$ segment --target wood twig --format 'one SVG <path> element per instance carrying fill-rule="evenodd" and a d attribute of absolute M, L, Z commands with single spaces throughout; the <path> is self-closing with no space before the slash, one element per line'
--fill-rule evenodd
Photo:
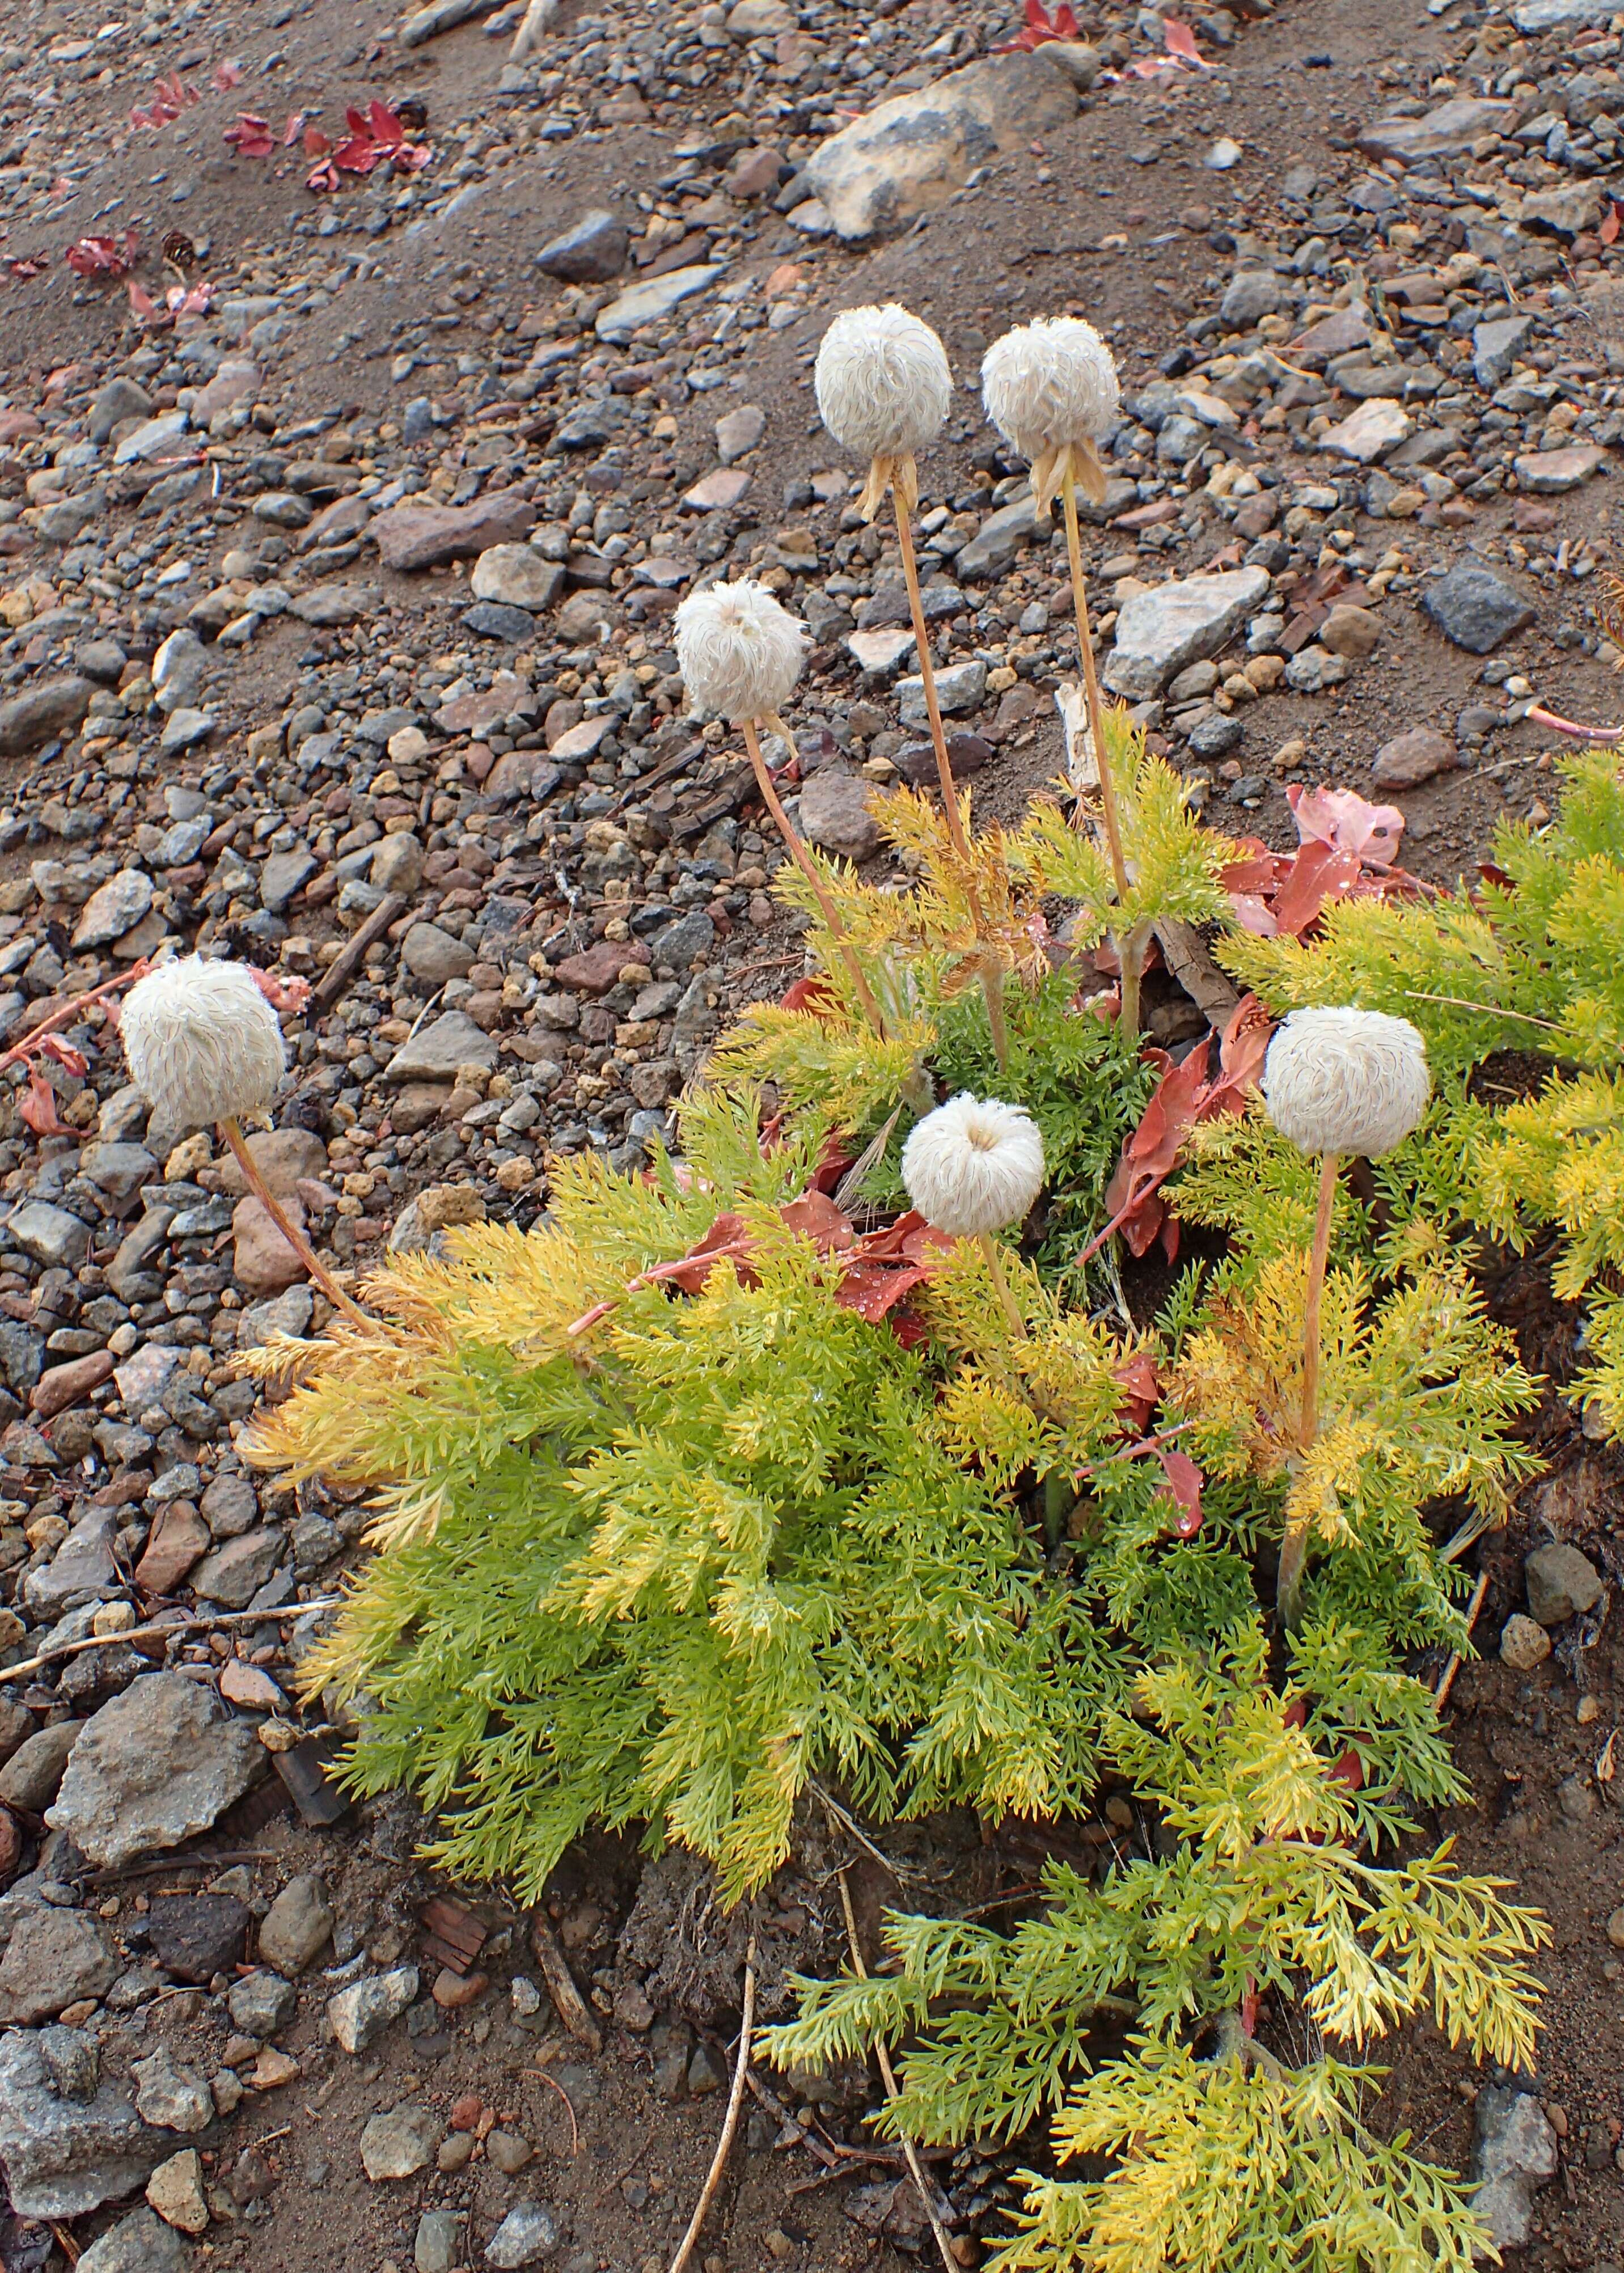
<path fill-rule="evenodd" d="M 523 2075 L 540 2081 L 557 2095 L 562 2102 L 568 2115 L 572 2135 L 572 2157 L 578 2156 L 580 2145 L 578 2127 L 572 2102 L 561 2085 L 543 2068 L 528 2068 L 521 2071 Z"/>
<path fill-rule="evenodd" d="M 240 1625 L 283 1621 L 341 1606 L 342 1596 L 332 1595 L 307 1602 L 296 1602 L 276 1608 L 229 1612 L 137 1626 L 114 1634 L 84 1637 L 50 1647 L 34 1657 L 0 1669 L 0 1687 L 87 1650 Z"/>
<path fill-rule="evenodd" d="M 538 1909 L 532 1917 L 530 1930 L 530 1945 L 541 1969 L 560 2018 L 568 2032 L 597 2056 L 603 2049 L 603 2032 L 582 1998 L 553 1929 L 543 1911 Z"/>
<path fill-rule="evenodd" d="M 1462 1661 L 1460 1652 L 1453 1652 L 1440 1676 L 1435 1693 L 1435 1713 L 1441 1718 Z M 1479 1575 L 1467 1613 L 1467 1633 L 1470 1638 L 1487 1593 L 1489 1583 L 1488 1574 L 1485 1572 Z"/>
<path fill-rule="evenodd" d="M 670 2273 L 682 2273 L 693 2253 L 726 2164 L 737 2127 L 748 2073 L 752 2042 L 756 1983 L 755 1971 L 756 1941 L 753 1934 L 748 1943 L 745 1964 L 743 2001 L 738 2051 L 723 2127 L 704 2185 L 682 2242 L 672 2263 Z"/>
<path fill-rule="evenodd" d="M 957 2263 L 913 2140 L 904 2132 L 901 2136 L 902 2145 L 946 2273 L 958 2273 Z M 846 1872 L 844 1868 L 838 1873 L 843 1909 L 853 1968 L 860 1979 L 868 1979 L 867 1969 L 862 1957 Z M 876 2042 L 876 2051 L 888 2098 L 893 2103 L 900 2097 L 886 2045 Z"/>
<path fill-rule="evenodd" d="M 368 951 L 407 911 L 410 904 L 403 895 L 391 892 L 380 903 L 345 946 L 312 989 L 308 1007 L 310 1013 L 318 1015 L 329 1010 L 350 983 Z"/>

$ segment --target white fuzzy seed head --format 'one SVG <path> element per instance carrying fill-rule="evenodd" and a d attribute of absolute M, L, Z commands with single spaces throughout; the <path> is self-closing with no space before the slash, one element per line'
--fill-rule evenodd
<path fill-rule="evenodd" d="M 1261 1086 L 1269 1118 L 1282 1136 L 1304 1152 L 1380 1158 L 1394 1151 L 1413 1131 L 1424 1115 L 1432 1091 L 1424 1037 L 1408 1020 L 1348 1007 L 1297 1009 L 1287 1016 L 1268 1046 Z"/>
<path fill-rule="evenodd" d="M 761 584 L 748 580 L 718 584 L 689 596 L 674 612 L 674 639 L 680 672 L 695 705 L 736 724 L 774 716 L 786 704 L 801 673 L 806 641 L 804 626 Z"/>
<path fill-rule="evenodd" d="M 981 367 L 984 407 L 989 418 L 1017 451 L 1033 461 L 1072 444 L 1100 443 L 1116 424 L 1120 409 L 1120 388 L 1112 352 L 1094 328 L 1081 319 L 1061 318 L 1039 320 L 1011 331 L 988 349 Z"/>
<path fill-rule="evenodd" d="M 815 389 L 819 412 L 830 434 L 856 455 L 871 459 L 910 454 L 927 446 L 939 432 L 951 404 L 952 381 L 945 350 L 936 331 L 898 304 L 849 309 L 838 315 L 824 334 L 816 360 Z"/>
<path fill-rule="evenodd" d="M 1023 1219 L 1043 1186 L 1044 1158 L 1041 1133 L 1024 1110 L 995 1099 L 979 1100 L 966 1091 L 921 1118 L 908 1138 L 902 1157 L 903 1181 L 914 1207 L 933 1227 L 954 1237 L 976 1237 Z"/>
<path fill-rule="evenodd" d="M 192 956 L 162 965 L 137 982 L 124 1002 L 119 1028 L 132 1082 L 167 1120 L 178 1124 L 201 1126 L 256 1112 L 268 1105 L 286 1067 L 285 1046 L 277 1016 L 244 964 Z"/>

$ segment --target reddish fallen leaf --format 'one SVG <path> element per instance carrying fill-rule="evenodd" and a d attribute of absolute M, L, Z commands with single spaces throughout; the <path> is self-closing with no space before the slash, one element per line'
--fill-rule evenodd
<path fill-rule="evenodd" d="M 1405 824 L 1403 812 L 1391 805 L 1374 806 L 1351 790 L 1305 789 L 1299 784 L 1288 784 L 1287 796 L 1302 842 L 1320 842 L 1369 860 L 1390 864 L 1397 859 L 1398 843 Z"/>
<path fill-rule="evenodd" d="M 1177 1065 L 1163 1052 L 1148 1050 L 1143 1055 L 1164 1070 L 1138 1128 L 1127 1140 L 1104 1199 L 1111 1219 L 1077 1261 L 1087 1259 L 1113 1233 L 1121 1232 L 1133 1255 L 1142 1257 L 1161 1237 L 1171 1260 L 1177 1250 L 1177 1225 L 1161 1195 L 1161 1188 L 1176 1166 L 1188 1129 L 1197 1123 L 1241 1110 L 1260 1072 L 1273 1025 L 1256 997 L 1249 994 L 1239 1002 L 1221 1038 L 1218 1071 L 1209 1076 L 1210 1042 L 1197 1046 Z"/>
<path fill-rule="evenodd" d="M 1202 1471 L 1188 1455 L 1175 1450 L 1158 1447 L 1154 1454 L 1163 1472 L 1166 1489 L 1181 1511 L 1173 1527 L 1179 1537 L 1187 1541 L 1198 1533 L 1202 1520 L 1201 1490 L 1204 1479 Z"/>
<path fill-rule="evenodd" d="M 335 168 L 334 158 L 325 155 L 306 178 L 306 187 L 312 191 L 322 192 L 337 191 L 342 185 L 341 178 Z"/>
<path fill-rule="evenodd" d="M 48 265 L 47 256 L 42 255 L 21 256 L 9 259 L 6 263 L 7 273 L 14 278 L 22 281 L 32 279 L 43 273 Z"/>
<path fill-rule="evenodd" d="M 305 125 L 301 138 L 304 152 L 308 156 L 315 158 L 322 157 L 331 151 L 333 146 L 329 138 L 316 125 Z"/>
<path fill-rule="evenodd" d="M 74 1077 L 83 1079 L 88 1072 L 88 1061 L 85 1054 L 54 1033 L 49 1033 L 28 1044 L 29 1049 L 49 1058 Z"/>
<path fill-rule="evenodd" d="M 243 67 L 233 59 L 226 59 L 216 66 L 212 77 L 212 83 L 216 90 L 222 93 L 229 91 L 239 83 L 243 76 Z"/>
<path fill-rule="evenodd" d="M 1123 1425 L 1126 1432 L 1137 1437 L 1146 1426 L 1159 1400 L 1161 1391 L 1160 1378 L 1154 1359 L 1143 1351 L 1114 1369 L 1113 1378 L 1124 1390 Z"/>
<path fill-rule="evenodd" d="M 841 1252 L 856 1245 L 857 1234 L 851 1219 L 825 1193 L 813 1189 L 801 1197 L 786 1204 L 778 1212 L 789 1229 L 811 1240 L 822 1253 Z"/>
<path fill-rule="evenodd" d="M 224 130 L 222 139 L 243 157 L 261 159 L 270 156 L 276 146 L 274 135 L 267 121 L 259 116 L 244 112 L 238 115 L 234 124 Z"/>
<path fill-rule="evenodd" d="M 1609 245 L 1615 242 L 1619 235 L 1620 221 L 1620 210 L 1618 200 L 1610 199 L 1607 212 L 1601 222 L 1598 233 L 1600 241 L 1605 244 Z"/>
<path fill-rule="evenodd" d="M 78 1133 L 59 1119 L 54 1092 L 38 1067 L 30 1067 L 25 1092 L 19 1105 L 20 1116 L 30 1130 L 39 1136 L 72 1136 Z"/>
<path fill-rule="evenodd" d="M 847 1265 L 836 1294 L 837 1303 L 858 1313 L 868 1323 L 877 1324 L 933 1273 L 928 1266 L 914 1265 L 898 1269 L 859 1259 Z M 921 1325 L 919 1338 L 923 1339 L 924 1330 Z"/>
<path fill-rule="evenodd" d="M 67 250 L 64 258 L 67 265 L 80 276 L 105 275 L 117 280 L 127 274 L 139 256 L 139 239 L 135 229 L 127 229 L 122 239 L 103 236 L 81 237 Z"/>
<path fill-rule="evenodd" d="M 1162 29 L 1164 44 L 1169 53 L 1194 68 L 1210 70 L 1215 68 L 1199 51 L 1193 34 L 1188 25 L 1177 18 L 1163 20 Z"/>
<path fill-rule="evenodd" d="M 1080 37 L 1080 28 L 1071 8 L 1062 0 L 1052 19 L 1039 0 L 1026 0 L 1024 27 L 1016 36 L 993 52 L 1030 51 L 1047 42 L 1078 41 Z"/>
<path fill-rule="evenodd" d="M 1351 896 L 1357 890 L 1364 870 L 1357 854 L 1335 849 L 1327 844 L 1310 842 L 1301 847 L 1281 881 L 1270 906 L 1274 932 L 1300 938 L 1318 920 L 1327 900 Z"/>
<path fill-rule="evenodd" d="M 312 992 L 311 981 L 298 976 L 279 977 L 274 973 L 250 965 L 251 975 L 257 987 L 274 1009 L 279 1011 L 300 1011 L 306 1006 Z"/>
<path fill-rule="evenodd" d="M 665 1279 L 693 1294 L 702 1290 L 714 1263 L 726 1258 L 735 1262 L 741 1282 L 748 1286 L 758 1283 L 746 1263 L 752 1246 L 744 1219 L 733 1212 L 719 1213 L 704 1236 L 688 1249 L 680 1263 L 657 1266 L 640 1276 L 646 1280 Z"/>
<path fill-rule="evenodd" d="M 182 80 L 177 72 L 172 72 L 166 78 L 161 78 L 156 84 L 156 94 L 159 100 L 172 107 L 175 115 L 200 102 L 202 97 L 195 87 Z"/>
<path fill-rule="evenodd" d="M 1363 1765 L 1357 1752 L 1350 1749 L 1344 1751 L 1327 1772 L 1327 1781 L 1339 1784 L 1352 1794 L 1363 1789 L 1365 1779 Z"/>
<path fill-rule="evenodd" d="M 831 1016 L 837 1008 L 837 1000 L 824 979 L 815 974 L 794 980 L 780 999 L 780 1008 L 793 1012 L 805 1011 L 814 1016 Z"/>
<path fill-rule="evenodd" d="M 303 111 L 289 114 L 282 138 L 282 147 L 292 148 L 307 131 L 305 122 L 306 115 Z"/>

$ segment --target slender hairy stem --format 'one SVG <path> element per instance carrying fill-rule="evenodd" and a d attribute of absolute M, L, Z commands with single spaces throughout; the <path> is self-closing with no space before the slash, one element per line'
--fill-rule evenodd
<path fill-rule="evenodd" d="M 1082 561 L 1074 479 L 1069 467 L 1064 476 L 1061 494 L 1088 719 L 1101 786 L 1105 831 L 1114 881 L 1119 899 L 1125 902 L 1129 888 L 1114 787 L 1107 756 L 1102 711 L 1094 656 Z"/>
<path fill-rule="evenodd" d="M 885 1029 L 879 1009 L 825 886 L 803 843 L 789 821 L 762 754 L 755 722 L 745 721 L 742 731 L 753 771 L 768 809 L 790 852 L 812 889 L 827 926 L 838 947 L 864 1011 L 876 1034 L 883 1039 Z"/>
<path fill-rule="evenodd" d="M 990 1233 L 977 1234 L 977 1243 L 992 1279 L 997 1297 L 1011 1331 L 1018 1339 L 1026 1339 L 1026 1324 L 1007 1281 L 995 1241 Z"/>
<path fill-rule="evenodd" d="M 937 697 L 934 668 L 913 542 L 909 512 L 893 482 L 892 499 L 927 711 L 950 836 L 960 859 L 967 859 L 967 851 Z"/>
<path fill-rule="evenodd" d="M 373 1323 L 337 1282 L 315 1253 L 304 1232 L 297 1227 L 267 1183 L 245 1141 L 239 1122 L 232 1117 L 218 1124 L 235 1157 L 251 1191 L 258 1197 L 285 1240 L 303 1262 L 311 1278 L 320 1288 L 333 1306 L 355 1322 L 369 1328 Z"/>
<path fill-rule="evenodd" d="M 673 2262 L 670 2273 L 681 2273 L 690 2260 L 725 2169 L 737 2127 L 748 2073 L 752 2041 L 756 1984 L 755 1971 L 756 1940 L 752 1935 L 746 1959 L 743 2002 L 739 2046 L 723 2127 L 701 2194 L 683 2240 Z"/>
<path fill-rule="evenodd" d="M 1340 1161 L 1337 1154 L 1327 1153 L 1322 1159 L 1304 1308 L 1303 1376 L 1297 1439 L 1299 1452 L 1306 1452 L 1317 1437 L 1321 1308 Z M 1295 1631 L 1301 1619 L 1303 1583 L 1309 1535 L 1306 1519 L 1291 1522 L 1283 1540 L 1278 1575 L 1276 1602 L 1281 1623 L 1285 1631 Z"/>
<path fill-rule="evenodd" d="M 987 1010 L 991 1040 L 1000 1072 L 1007 1070 L 1009 1060 L 1009 1039 L 1003 998 L 1004 972 L 1001 967 L 987 967 L 984 964 L 980 975 Z"/>

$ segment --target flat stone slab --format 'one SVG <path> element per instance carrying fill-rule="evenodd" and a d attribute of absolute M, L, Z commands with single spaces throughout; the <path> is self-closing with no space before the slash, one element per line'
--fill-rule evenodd
<path fill-rule="evenodd" d="M 17 2217 L 34 2219 L 76 2218 L 135 2191 L 175 2148 L 174 2135 L 142 2122 L 125 2088 L 103 2082 L 88 2101 L 73 2100 L 56 2090 L 35 2031 L 17 2029 L 0 2036 L 0 2172 Z"/>
<path fill-rule="evenodd" d="M 1126 599 L 1118 613 L 1115 647 L 1101 675 L 1110 690 L 1133 702 L 1156 696 L 1187 664 L 1214 655 L 1261 603 L 1269 589 L 1269 575 L 1261 566 L 1253 566 L 1175 581 Z"/>
<path fill-rule="evenodd" d="M 1422 603 L 1425 612 L 1451 642 L 1475 654 L 1488 654 L 1507 637 L 1533 621 L 1536 611 L 1516 590 L 1480 563 L 1461 559 L 1424 593 Z"/>
<path fill-rule="evenodd" d="M 443 565 L 454 559 L 476 556 L 494 545 L 516 541 L 526 535 L 537 519 L 535 506 L 513 489 L 505 489 L 462 507 L 425 506 L 413 501 L 393 506 L 374 518 L 367 532 L 377 542 L 385 567 L 409 573 Z"/>
<path fill-rule="evenodd" d="M 1413 428 L 1413 422 L 1396 399 L 1378 395 L 1364 401 L 1350 416 L 1326 432 L 1320 439 L 1320 448 L 1365 465 L 1373 463 L 1408 438 Z"/>
<path fill-rule="evenodd" d="M 462 1065 L 477 1065 L 488 1073 L 495 1066 L 499 1046 L 495 1038 L 480 1028 L 464 1011 L 453 1009 L 443 1013 L 397 1051 L 386 1068 L 385 1077 L 392 1083 L 425 1082 L 451 1082 Z"/>
<path fill-rule="evenodd" d="M 1453 98 L 1417 119 L 1398 118 L 1376 121 L 1358 133 L 1357 146 L 1365 154 L 1378 158 L 1396 158 L 1406 163 L 1466 150 L 1479 135 L 1507 131 L 1520 108 L 1515 101 L 1469 96 Z"/>
<path fill-rule="evenodd" d="M 932 86 L 892 96 L 819 146 L 808 168 L 808 184 L 841 238 L 853 243 L 898 230 L 919 214 L 941 206 L 976 168 L 997 154 L 1069 123 L 1076 115 L 1079 94 L 1064 71 L 1040 54 L 1017 53 L 987 56 L 946 76 Z"/>
<path fill-rule="evenodd" d="M 1513 21 L 1519 33 L 1536 34 L 1553 29 L 1607 22 L 1617 11 L 1616 0 L 1523 0 L 1513 11 Z"/>
<path fill-rule="evenodd" d="M 631 286 L 598 315 L 594 327 L 598 337 L 612 344 L 625 344 L 639 326 L 660 322 L 685 300 L 713 288 L 728 274 L 725 265 L 702 264 L 675 269 L 660 277 Z"/>
<path fill-rule="evenodd" d="M 65 1831 L 96 1866 L 114 1869 L 152 1851 L 162 1851 L 213 1826 L 222 1813 L 250 1787 L 263 1764 L 263 1753 L 251 1729 L 226 1714 L 213 1694 L 177 1672 L 143 1675 L 91 1717 L 75 1744 L 56 1800 L 45 1817 L 51 1828 Z"/>
<path fill-rule="evenodd" d="M 1558 449 L 1517 456 L 1513 466 L 1521 489 L 1533 495 L 1559 495 L 1579 486 L 1605 463 L 1607 453 L 1596 445 L 1574 445 Z"/>

